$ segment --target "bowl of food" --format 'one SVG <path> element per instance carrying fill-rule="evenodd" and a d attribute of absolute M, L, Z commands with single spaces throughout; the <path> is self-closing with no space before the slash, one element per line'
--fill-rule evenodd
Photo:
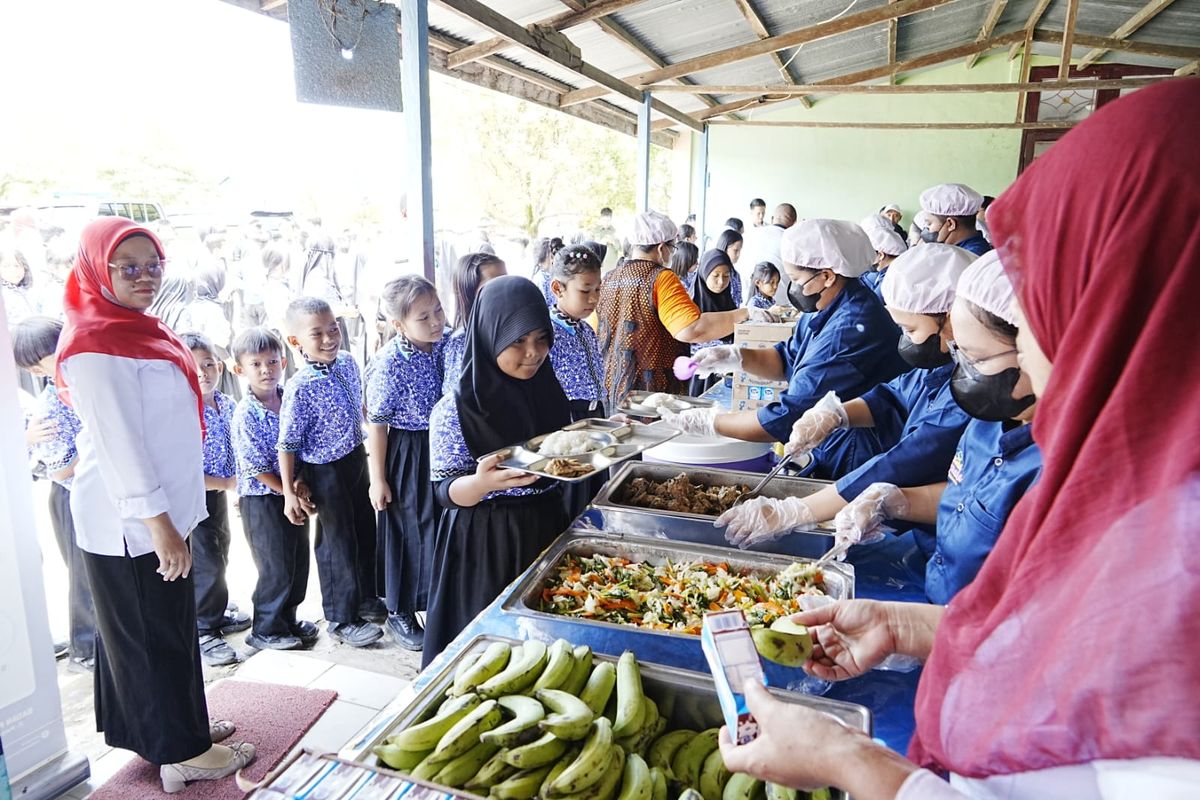
<path fill-rule="evenodd" d="M 566 458 L 593 453 L 616 443 L 616 437 L 611 434 L 597 431 L 575 430 L 560 430 L 531 439 L 525 445 L 526 449 L 541 456 L 556 458 Z"/>

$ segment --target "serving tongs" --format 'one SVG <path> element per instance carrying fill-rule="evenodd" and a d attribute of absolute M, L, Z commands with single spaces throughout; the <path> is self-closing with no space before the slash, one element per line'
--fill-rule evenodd
<path fill-rule="evenodd" d="M 744 501 L 758 497 L 761 493 L 764 487 L 781 472 L 784 467 L 791 463 L 792 459 L 791 455 L 785 455 L 773 469 L 752 489 L 737 499 L 730 508 L 735 507 L 743 503 Z"/>

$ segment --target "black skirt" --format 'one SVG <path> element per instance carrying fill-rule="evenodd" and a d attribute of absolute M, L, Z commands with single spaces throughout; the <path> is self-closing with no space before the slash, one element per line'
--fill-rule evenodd
<path fill-rule="evenodd" d="M 135 558 L 97 555 L 85 552 L 83 557 L 94 598 L 98 636 L 94 683 L 94 700 L 98 731 L 104 732 L 107 745 L 133 751 L 152 764 L 159 765 L 180 762 L 201 755 L 212 746 L 198 643 L 194 590 L 190 576 L 167 583 L 156 571 L 160 563 L 153 552 Z"/>
<path fill-rule="evenodd" d="M 539 556 L 546 547 L 565 530 L 568 523 L 559 491 L 552 489 L 537 495 L 497 498 L 469 508 L 446 509 L 438 526 L 433 575 L 423 651 L 423 668 L 429 664 L 463 629 Z"/>
<path fill-rule="evenodd" d="M 384 511 L 378 513 L 378 545 L 379 585 L 383 587 L 385 603 L 390 612 L 416 612 L 427 608 L 438 520 L 442 514 L 433 491 L 428 430 L 411 431 L 389 427 L 386 460 L 386 470 L 393 498 Z"/>

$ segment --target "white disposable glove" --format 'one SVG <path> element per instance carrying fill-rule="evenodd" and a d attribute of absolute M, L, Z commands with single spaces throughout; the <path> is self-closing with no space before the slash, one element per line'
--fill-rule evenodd
<path fill-rule="evenodd" d="M 883 540 L 888 529 L 884 524 L 886 520 L 904 516 L 909 510 L 909 502 L 899 487 L 890 483 L 879 482 L 871 484 L 857 497 L 837 513 L 834 520 L 836 528 L 836 544 L 868 544 Z"/>
<path fill-rule="evenodd" d="M 678 430 L 683 434 L 700 437 L 716 437 L 715 422 L 720 410 L 717 406 L 712 407 L 687 409 L 681 412 L 676 412 L 665 409 L 660 409 L 660 420 L 665 424 Z"/>
<path fill-rule="evenodd" d="M 713 524 L 718 527 L 727 527 L 726 537 L 729 542 L 743 549 L 748 547 L 773 541 L 799 527 L 813 527 L 817 522 L 811 509 L 801 498 L 791 497 L 781 499 L 762 497 L 757 497 L 739 505 L 722 514 Z"/>
<path fill-rule="evenodd" d="M 747 307 L 749 322 L 771 322 L 769 323 L 779 322 L 779 317 L 769 310 L 755 307 Z"/>
<path fill-rule="evenodd" d="M 807 455 L 835 431 L 849 427 L 848 417 L 836 392 L 830 391 L 814 406 L 805 412 L 793 426 L 789 440 L 784 448 L 785 454 L 796 457 Z"/>
<path fill-rule="evenodd" d="M 732 373 L 742 368 L 742 349 L 735 345 L 717 345 L 699 351 L 692 356 L 692 360 L 697 364 L 696 374 L 705 377 L 714 373 Z"/>

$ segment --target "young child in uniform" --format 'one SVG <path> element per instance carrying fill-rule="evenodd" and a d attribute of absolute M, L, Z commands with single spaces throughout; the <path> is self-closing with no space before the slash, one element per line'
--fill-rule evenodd
<path fill-rule="evenodd" d="M 327 301 L 318 298 L 300 297 L 290 303 L 285 316 L 289 344 L 299 352 L 306 365 L 285 385 L 280 414 L 279 465 L 286 515 L 295 524 L 303 523 L 306 511 L 292 481 L 299 476 L 307 483 L 318 514 L 314 537 L 316 561 L 328 631 L 333 638 L 352 647 L 368 646 L 381 638 L 384 632 L 374 621 L 385 622 L 387 612 L 376 592 L 376 525 L 369 495 L 366 457 L 363 445 L 363 395 L 360 371 L 349 353 L 340 350 L 342 339 L 339 323 Z"/>
<path fill-rule="evenodd" d="M 761 262 L 756 265 L 752 274 L 752 280 L 754 291 L 747 305 L 754 308 L 770 309 L 777 304 L 775 297 L 780 281 L 780 272 L 771 262 Z"/>
<path fill-rule="evenodd" d="M 49 506 L 51 522 L 59 550 L 69 573 L 69 654 L 72 664 L 88 669 L 93 668 L 95 655 L 95 614 L 84 564 L 76 539 L 74 522 L 70 508 L 70 492 L 77 457 L 76 440 L 82 424 L 71 407 L 62 402 L 54 383 L 55 353 L 63 325 L 59 319 L 34 315 L 16 324 L 10 332 L 16 365 L 33 377 L 46 379 L 47 384 L 34 402 L 27 423 L 26 435 L 31 463 L 37 465 L 37 474 L 50 480 Z"/>
<path fill-rule="evenodd" d="M 206 665 L 215 666 L 234 664 L 241 659 L 221 636 L 251 627 L 248 616 L 243 615 L 233 618 L 227 615 L 229 595 L 226 574 L 231 536 L 229 526 L 226 492 L 236 487 L 231 428 L 235 402 L 217 389 L 224 367 L 211 341 L 202 334 L 189 332 L 179 335 L 191 352 L 196 365 L 198 381 L 203 396 L 205 432 L 204 447 L 204 476 L 208 516 L 198 524 L 192 533 L 193 579 L 194 584 L 201 655 Z"/>
<path fill-rule="evenodd" d="M 550 357 L 556 376 L 568 399 L 572 421 L 607 416 L 604 404 L 604 362 L 600 355 L 597 334 L 586 321 L 594 312 L 599 299 L 601 279 L 601 261 L 591 249 L 583 245 L 574 245 L 561 250 L 555 258 L 550 286 L 557 303 L 550 310 L 555 335 Z M 568 515 L 573 519 L 583 511 L 607 478 L 605 473 L 581 482 L 564 484 L 564 494 Z"/>
<path fill-rule="evenodd" d="M 507 274 L 505 263 L 493 254 L 478 252 L 468 254 L 460 258 L 455 267 L 453 278 L 455 317 L 453 328 L 446 341 L 443 358 L 443 394 L 452 394 L 457 388 L 462 369 L 463 357 L 466 345 L 466 330 L 475 299 L 482 286 L 490 280 Z"/>
<path fill-rule="evenodd" d="M 255 327 L 238 334 L 231 346 L 235 373 L 247 381 L 247 392 L 234 411 L 232 430 L 240 513 L 245 534 L 258 575 L 253 594 L 253 626 L 245 644 L 258 649 L 295 649 L 313 645 L 319 633 L 315 623 L 297 619 L 296 611 L 306 594 L 310 563 L 308 524 L 295 525 L 284 513 L 284 500 L 278 462 L 278 446 L 283 389 L 280 383 L 287 360 L 282 342 L 267 328 Z M 307 487 L 300 487 L 301 495 L 307 495 Z"/>
<path fill-rule="evenodd" d="M 380 301 L 396 335 L 376 354 L 367 370 L 366 395 L 371 503 L 378 513 L 378 556 L 385 603 L 389 612 L 387 627 L 398 644 L 410 650 L 421 650 L 424 634 L 414 613 L 426 609 L 437 521 L 440 516 L 430 476 L 429 420 L 434 406 L 442 395 L 441 354 L 446 318 L 435 286 L 424 278 L 410 274 L 387 283 Z"/>
<path fill-rule="evenodd" d="M 554 306 L 555 298 L 551 288 L 551 282 L 553 278 L 553 266 L 556 256 L 565 246 L 563 240 L 557 237 L 544 237 L 535 241 L 532 247 L 532 251 L 535 263 L 534 268 L 533 279 L 542 291 L 548 306 Z"/>
<path fill-rule="evenodd" d="M 732 277 L 737 274 L 730 256 L 723 250 L 715 248 L 704 253 L 696 280 L 691 289 L 691 297 L 702 313 L 733 311 L 739 306 L 733 291 Z M 692 396 L 699 396 L 722 379 L 722 375 L 715 374 L 703 376 L 697 375 L 690 380 L 689 391 Z M 723 344 L 733 344 L 733 333 L 721 339 L 692 344 L 690 349 L 693 356 L 705 349 Z"/>
<path fill-rule="evenodd" d="M 525 277 L 507 276 L 494 279 L 481 289 L 469 324 L 462 373 L 455 392 L 442 398 L 435 407 L 430 421 L 433 480 L 437 499 L 446 510 L 438 527 L 423 657 L 425 666 L 509 583 L 516 578 L 568 524 L 557 482 L 498 466 L 499 455 L 476 460 L 502 448 L 570 424 L 570 408 L 548 357 L 555 332 L 540 289 Z"/>

